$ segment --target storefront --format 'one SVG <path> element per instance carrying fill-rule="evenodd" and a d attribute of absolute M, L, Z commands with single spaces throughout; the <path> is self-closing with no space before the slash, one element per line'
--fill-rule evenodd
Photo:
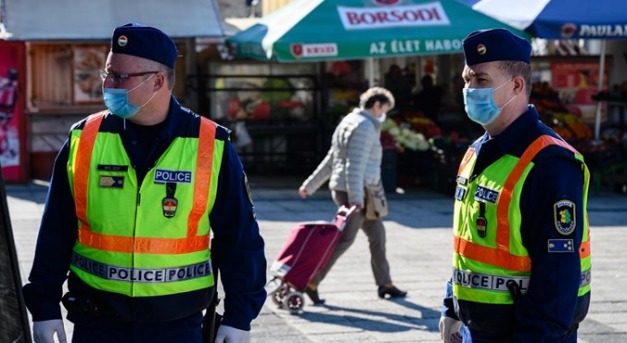
<path fill-rule="evenodd" d="M 82 2 L 79 7 L 75 1 L 63 0 L 53 2 L 40 0 L 28 1 L 7 0 L 3 2 L 3 29 L 0 33 L 5 45 L 21 46 L 23 63 L 18 72 L 20 86 L 18 94 L 24 94 L 20 125 L 24 125 L 23 138 L 21 138 L 19 167 L 22 172 L 14 181 L 23 182 L 29 179 L 48 180 L 51 174 L 53 162 L 57 152 L 67 138 L 67 133 L 72 124 L 90 114 L 103 109 L 99 72 L 104 66 L 109 47 L 109 41 L 114 27 L 131 22 L 136 22 L 157 27 L 170 35 L 176 42 L 181 56 L 176 65 L 177 82 L 174 92 L 178 98 L 185 100 L 185 76 L 195 70 L 195 37 L 223 37 L 220 16 L 212 0 L 185 0 L 174 2 L 161 2 L 157 7 L 147 0 L 129 2 L 122 7 L 116 6 L 117 2 Z M 10 175 L 3 169 L 5 178 Z"/>
<path fill-rule="evenodd" d="M 318 65 L 314 63 L 290 64 L 266 63 L 239 61 L 222 61 L 214 59 L 204 60 L 199 58 L 199 63 L 205 66 L 205 73 L 190 76 L 187 83 L 188 91 L 197 93 L 199 100 L 198 111 L 232 130 L 232 140 L 248 172 L 269 174 L 291 172 L 302 172 L 313 167 L 319 162 L 326 123 L 322 115 L 321 105 L 322 90 Z"/>
<path fill-rule="evenodd" d="M 438 158 L 444 157 L 445 161 L 455 160 L 448 151 L 450 146 L 457 146 L 469 132 L 458 96 L 460 76 L 463 65 L 462 40 L 469 32 L 490 27 L 500 27 L 504 25 L 457 2 L 414 0 L 399 2 L 381 1 L 366 2 L 351 0 L 319 1 L 296 0 L 262 18 L 258 23 L 226 40 L 236 63 L 251 64 L 268 63 L 278 70 L 293 65 L 311 65 L 315 73 L 312 79 L 320 90 L 318 111 L 309 121 L 318 126 L 317 132 L 323 133 L 321 147 L 315 150 L 320 160 L 328 147 L 331 133 L 340 118 L 358 105 L 359 95 L 371 85 L 381 85 L 391 90 L 395 97 L 397 104 L 385 125 L 386 149 L 385 170 L 399 177 L 389 183 L 389 189 L 399 185 L 408 187 L 424 184 L 435 177 L 431 171 L 435 158 L 429 158 L 418 164 L 414 159 L 429 156 L 433 145 Z M 438 93 L 438 102 L 429 105 L 436 110 L 427 112 L 424 106 L 434 96 L 425 96 L 423 78 L 430 78 L 434 94 Z M 443 130 L 454 139 L 432 140 Z M 290 152 L 303 155 L 308 150 L 299 150 Z M 309 173 L 315 164 L 304 171 Z M 274 67 L 282 64 L 286 67 Z"/>
<path fill-rule="evenodd" d="M 624 114 L 627 103 L 627 81 L 618 79 L 612 71 L 617 69 L 613 56 L 606 56 L 603 70 L 601 92 L 598 91 L 600 72 L 599 56 L 590 55 L 588 56 L 556 56 L 534 57 L 532 63 L 534 72 L 531 98 L 530 102 L 536 106 L 542 121 L 556 131 L 563 138 L 584 155 L 587 164 L 592 173 L 591 191 L 598 192 L 603 189 L 627 193 L 627 148 L 627 121 Z M 600 134 L 598 139 L 595 138 L 594 129 L 597 119 L 600 125 Z"/>

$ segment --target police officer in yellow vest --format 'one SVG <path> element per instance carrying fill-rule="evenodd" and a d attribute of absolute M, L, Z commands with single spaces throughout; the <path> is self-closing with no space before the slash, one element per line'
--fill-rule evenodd
<path fill-rule="evenodd" d="M 536 109 L 529 103 L 531 74 L 529 42 L 504 29 L 493 29 L 470 33 L 463 42 L 466 64 L 463 72 L 465 109 L 470 119 L 482 125 L 486 132 L 469 147 L 458 169 L 454 211 L 454 246 L 451 297 L 445 298 L 440 328 L 444 341 L 448 342 L 460 319 L 468 329 L 473 342 L 577 342 L 576 329 L 587 313 L 590 300 L 590 258 L 589 227 L 586 214 L 589 174 L 581 154 L 540 121 Z"/>
<path fill-rule="evenodd" d="M 267 295 L 264 290 L 266 265 L 264 249 L 242 165 L 229 140 L 229 131 L 179 105 L 172 93 L 174 82 L 174 65 L 178 54 L 175 43 L 164 33 L 156 28 L 133 23 L 114 29 L 105 69 L 101 72 L 104 102 L 108 110 L 93 114 L 73 126 L 68 139 L 57 156 L 36 248 L 34 263 L 28 282 L 23 289 L 25 301 L 32 315 L 35 342 L 66 341 L 59 301 L 68 309 L 68 320 L 74 323 L 72 342 L 202 342 L 202 312 L 212 302 L 218 269 L 225 291 L 224 316 L 216 336 L 216 342 L 249 342 L 251 321 L 258 315 Z M 62 286 L 67 277 L 69 292 L 62 297 Z"/>

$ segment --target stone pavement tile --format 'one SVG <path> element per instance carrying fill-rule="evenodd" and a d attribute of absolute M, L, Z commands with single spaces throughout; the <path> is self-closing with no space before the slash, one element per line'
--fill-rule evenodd
<path fill-rule="evenodd" d="M 252 342 L 262 343 L 287 342 L 297 342 L 301 343 L 312 342 L 304 337 L 302 333 L 292 326 L 288 325 L 285 325 L 285 319 L 266 308 L 264 309 L 253 323 L 252 328 L 253 334 L 251 338 Z"/>
<path fill-rule="evenodd" d="M 307 336 L 322 333 L 333 333 L 334 335 L 341 334 L 363 332 L 365 328 L 354 326 L 350 318 L 329 312 L 327 313 L 307 313 L 305 314 L 309 320 L 298 324 L 299 330 Z"/>
<path fill-rule="evenodd" d="M 418 192 L 410 194 L 393 194 L 389 196 L 391 212 L 385 221 L 387 236 L 387 247 L 393 280 L 399 288 L 409 290 L 407 299 L 378 300 L 370 266 L 367 238 L 360 232 L 354 244 L 340 259 L 320 286 L 321 296 L 327 298 L 327 306 L 312 306 L 307 296 L 303 313 L 295 315 L 279 308 L 268 298 L 260 315 L 253 323 L 252 342 L 271 342 L 440 342 L 437 326 L 444 285 L 450 274 L 452 209 L 451 197 L 427 192 Z M 627 277 L 623 264 L 627 259 L 627 196 L 603 194 L 589 198 L 589 215 L 592 226 L 593 282 L 592 302 L 589 315 L 580 328 L 580 343 L 627 342 L 627 296 L 622 287 Z M 265 240 L 268 269 L 296 223 L 303 221 L 330 220 L 336 208 L 330 199 L 330 192 L 322 190 L 307 200 L 300 200 L 294 189 L 282 190 L 262 189 L 258 192 L 253 189 L 260 229 Z M 23 277 L 29 273 L 45 194 L 40 186 L 11 187 L 9 194 L 11 218 Z M 65 322 L 70 338 L 72 328 L 71 323 Z"/>
<path fill-rule="evenodd" d="M 607 325 L 593 318 L 586 318 L 579 328 L 578 335 L 578 343 L 623 343 L 627 341 L 627 329 L 625 324 L 623 323 L 622 327 L 617 328 L 613 326 Z"/>
<path fill-rule="evenodd" d="M 338 342 L 343 343 L 356 343 L 354 342 L 365 343 L 380 342 L 367 331 L 363 331 L 359 333 L 339 333 L 341 334 L 334 333 L 330 334 L 324 333 L 319 333 L 310 335 L 309 337 L 313 342 L 320 343 Z"/>
<path fill-rule="evenodd" d="M 351 321 L 342 323 L 359 327 L 365 326 L 366 335 L 371 338 L 371 332 L 381 325 L 388 330 L 398 332 L 392 338 L 389 334 L 386 341 L 415 341 L 414 334 L 403 334 L 402 332 L 410 330 L 427 331 L 426 337 L 437 337 L 437 322 L 439 318 L 439 307 L 446 271 L 450 270 L 448 264 L 442 268 L 445 272 L 435 279 L 431 298 L 418 288 L 416 282 L 427 277 L 419 275 L 416 271 L 421 270 L 420 263 L 430 268 L 429 263 L 419 262 L 415 257 L 418 251 L 413 240 L 421 240 L 415 229 L 399 227 L 393 223 L 388 231 L 388 254 L 394 279 L 398 286 L 410 292 L 408 299 L 381 300 L 377 297 L 376 289 L 368 261 L 369 255 L 365 234 L 359 233 L 354 244 L 340 259 L 320 286 L 321 296 L 327 299 L 327 312 L 323 318 L 309 317 L 311 313 L 320 313 L 320 307 L 312 306 L 307 297 L 302 319 L 329 321 L 333 318 L 346 317 Z M 275 241 L 273 237 L 271 242 L 267 240 L 266 251 L 267 256 L 274 256 L 279 248 L 271 244 Z M 450 245 L 450 234 L 440 234 L 442 242 L 434 245 L 443 247 Z M 305 324 L 288 316 L 289 325 L 308 328 L 311 324 Z M 285 223 L 267 222 L 261 220 L 260 226 L 277 228 Z M 324 336 L 329 341 L 335 341 L 335 334 L 329 333 Z M 302 328 L 308 337 L 316 341 L 308 329 Z M 434 244 L 432 240 L 425 240 L 424 244 L 433 248 Z M 430 230 L 422 229 L 430 232 L 445 231 L 440 229 Z M 363 339 L 360 336 L 354 338 L 355 343 Z M 333 326 L 334 333 L 339 330 Z M 407 234 L 411 237 L 408 243 Z M 432 277 L 433 273 L 425 273 Z M 382 341 L 380 336 L 376 341 Z M 439 255 L 441 252 L 432 252 Z M 279 240 L 279 245 L 284 242 Z M 430 305 L 425 308 L 425 303 Z M 318 331 L 318 325 L 314 326 Z"/>

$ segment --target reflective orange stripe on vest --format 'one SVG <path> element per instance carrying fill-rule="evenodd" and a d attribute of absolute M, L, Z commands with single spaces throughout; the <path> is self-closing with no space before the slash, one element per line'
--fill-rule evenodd
<path fill-rule="evenodd" d="M 87 193 L 90 165 L 93 149 L 98 131 L 105 114 L 105 112 L 101 112 L 96 114 L 89 116 L 81 134 L 77 150 L 76 161 L 76 167 L 74 179 L 74 193 L 76 213 L 82 228 L 89 228 L 86 214 L 87 204 Z"/>
<path fill-rule="evenodd" d="M 470 147 L 466 152 L 462 160 L 458 169 L 458 175 L 460 175 L 463 170 L 470 159 L 474 154 L 475 153 L 475 149 L 474 147 Z"/>
<path fill-rule="evenodd" d="M 87 201 L 88 181 L 91 157 L 96 138 L 104 113 L 99 113 L 88 118 L 81 134 L 77 154 L 77 164 L 74 181 L 76 214 L 81 225 L 78 236 L 80 244 L 102 250 L 129 253 L 179 254 L 195 252 L 209 248 L 209 238 L 205 235 L 197 236 L 198 224 L 207 206 L 209 187 L 211 182 L 216 124 L 205 118 L 201 118 L 197 157 L 196 178 L 194 186 L 194 204 L 188 219 L 188 230 L 186 238 L 159 238 L 119 236 L 99 234 L 92 231 L 87 218 Z"/>
<path fill-rule="evenodd" d="M 510 228 L 508 217 L 510 204 L 512 199 L 512 192 L 524 171 L 532 160 L 541 150 L 550 145 L 557 145 L 571 151 L 576 154 L 580 154 L 575 149 L 563 141 L 548 135 L 544 135 L 539 137 L 527 148 L 506 180 L 499 196 L 497 207 L 497 217 L 496 248 L 492 248 L 476 244 L 456 236 L 454 238 L 454 245 L 458 254 L 477 261 L 504 268 L 517 271 L 531 271 L 531 259 L 527 256 L 519 256 L 510 254 L 509 248 Z M 589 256 L 590 252 L 589 241 L 581 243 L 580 253 L 581 257 Z M 464 160 L 468 161 L 465 155 Z M 473 148 L 471 153 L 475 153 Z"/>
<path fill-rule="evenodd" d="M 188 237 L 193 237 L 197 235 L 198 225 L 200 219 L 206 208 L 211 180 L 213 160 L 214 140 L 217 125 L 213 122 L 201 117 L 201 122 L 197 155 L 197 160 L 196 177 L 194 187 L 194 201 L 192 209 L 188 219 Z"/>

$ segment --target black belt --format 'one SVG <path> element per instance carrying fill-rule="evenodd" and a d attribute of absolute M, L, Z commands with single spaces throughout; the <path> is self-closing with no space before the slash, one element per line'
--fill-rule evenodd
<path fill-rule="evenodd" d="M 99 302 L 89 297 L 78 295 L 73 294 L 69 292 L 64 295 L 62 299 L 62 303 L 69 313 L 79 314 L 84 315 L 95 317 L 117 317 L 117 314 L 112 310 L 106 306 L 103 305 Z"/>

